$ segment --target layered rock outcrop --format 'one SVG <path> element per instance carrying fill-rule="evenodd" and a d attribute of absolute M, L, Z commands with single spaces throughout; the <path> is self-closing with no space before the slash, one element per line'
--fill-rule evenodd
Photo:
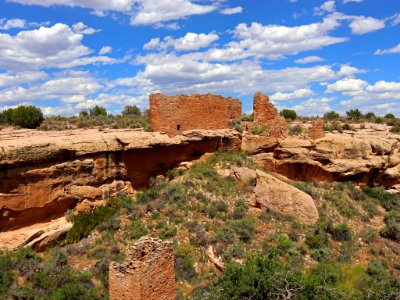
<path fill-rule="evenodd" d="M 109 269 L 109 282 L 110 300 L 171 300 L 176 299 L 175 282 L 174 260 L 172 248 L 172 241 L 163 241 L 153 238 L 143 237 L 131 247 L 126 250 L 126 258 L 124 262 L 120 264 L 115 262 L 111 263 Z"/>
<path fill-rule="evenodd" d="M 25 130 L 11 132 L 2 130 L 0 134 L 1 143 L 0 148 L 0 232 L 51 220 L 63 216 L 65 212 L 84 200 L 91 201 L 106 199 L 121 192 L 132 193 L 134 189 L 146 186 L 150 177 L 159 175 L 176 166 L 183 161 L 190 161 L 198 158 L 205 153 L 214 152 L 221 149 L 240 150 L 241 137 L 237 132 L 228 130 L 206 131 L 190 131 L 171 139 L 165 134 L 144 132 L 132 130 L 112 130 L 108 131 L 90 130 L 79 130 L 56 132 L 45 132 Z"/>
<path fill-rule="evenodd" d="M 267 139 L 263 145 L 258 138 L 253 141 L 251 135 L 243 137 L 242 149 L 247 149 L 253 156 L 254 160 L 267 169 L 285 176 L 293 180 L 308 181 L 352 181 L 357 184 L 366 185 L 382 185 L 390 187 L 400 184 L 399 162 L 398 158 L 400 146 L 400 136 L 391 134 L 387 132 L 378 132 L 371 130 L 358 130 L 360 131 L 340 134 L 328 134 L 324 137 L 316 140 L 311 140 L 301 137 L 288 137 L 284 139 Z"/>

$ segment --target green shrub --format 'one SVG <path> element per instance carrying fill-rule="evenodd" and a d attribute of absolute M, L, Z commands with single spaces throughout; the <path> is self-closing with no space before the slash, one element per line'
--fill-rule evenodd
<path fill-rule="evenodd" d="M 156 226 L 156 227 L 159 231 L 159 235 L 160 239 L 164 240 L 166 239 L 170 239 L 176 236 L 177 230 L 175 225 L 166 223 L 168 222 L 163 221 L 159 221 Z"/>
<path fill-rule="evenodd" d="M 400 207 L 399 201 L 397 195 L 386 192 L 386 190 L 382 187 L 374 187 L 376 188 L 368 187 L 363 188 L 363 192 L 369 196 L 369 197 L 377 199 L 384 208 L 388 211 L 395 209 L 399 209 Z"/>
<path fill-rule="evenodd" d="M 0 298 L 5 297 L 14 280 L 14 277 L 12 272 L 12 264 L 11 255 L 0 251 Z"/>
<path fill-rule="evenodd" d="M 38 127 L 43 123 L 44 119 L 41 109 L 33 106 L 19 106 L 16 108 L 10 109 L 3 111 L 0 115 L 0 123 L 13 125 L 15 126 L 19 126 L 23 128 L 34 129 Z"/>
<path fill-rule="evenodd" d="M 124 116 L 139 116 L 141 115 L 141 111 L 140 110 L 137 106 L 133 105 L 129 105 L 125 106 L 121 113 Z"/>
<path fill-rule="evenodd" d="M 75 216 L 72 221 L 73 226 L 67 235 L 66 240 L 67 243 L 72 243 L 77 242 L 83 238 L 88 236 L 97 226 L 113 218 L 120 208 L 120 204 L 117 198 L 113 198 L 107 202 L 105 206 L 96 208 L 93 212 L 85 213 Z"/>
<path fill-rule="evenodd" d="M 175 178 L 183 175 L 185 171 L 185 170 L 178 168 L 173 168 L 175 169 L 168 170 L 166 174 L 166 177 L 171 180 Z"/>
<path fill-rule="evenodd" d="M 349 226 L 346 224 L 339 224 L 331 229 L 331 233 L 334 240 L 339 241 L 350 241 L 352 238 L 351 230 Z"/>
<path fill-rule="evenodd" d="M 103 116 L 107 116 L 107 112 L 105 108 L 97 105 L 96 106 L 90 109 L 89 111 L 89 115 L 92 117 Z"/>
<path fill-rule="evenodd" d="M 362 206 L 365 211 L 366 211 L 368 218 L 372 218 L 378 214 L 379 212 L 377 206 L 377 205 L 374 201 L 370 200 L 368 200 L 363 202 L 362 201 Z"/>
<path fill-rule="evenodd" d="M 343 123 L 342 129 L 345 130 L 353 130 L 353 129 L 349 124 L 345 123 L 344 125 Z"/>
<path fill-rule="evenodd" d="M 331 254 L 331 252 L 329 248 L 327 247 L 324 247 L 320 248 L 312 249 L 311 254 L 312 258 L 313 258 L 317 261 L 321 262 L 326 261 L 328 260 Z"/>
<path fill-rule="evenodd" d="M 218 228 L 214 236 L 213 241 L 215 243 L 222 243 L 228 245 L 234 243 L 235 239 L 235 231 L 232 227 L 228 226 L 225 226 Z"/>
<path fill-rule="evenodd" d="M 362 114 L 359 109 L 351 109 L 353 110 L 346 111 L 346 114 L 348 118 L 354 121 L 357 121 L 361 119 L 363 115 Z"/>
<path fill-rule="evenodd" d="M 244 114 L 241 119 L 241 121 L 246 122 L 253 122 L 253 114 L 250 115 Z"/>
<path fill-rule="evenodd" d="M 235 232 L 240 240 L 244 242 L 248 242 L 251 241 L 254 235 L 255 231 L 255 222 L 253 219 L 249 218 L 239 220 L 235 221 L 232 225 Z"/>
<path fill-rule="evenodd" d="M 393 126 L 390 130 L 391 133 L 400 133 L 400 125 L 397 125 Z"/>
<path fill-rule="evenodd" d="M 316 199 L 319 195 L 317 191 L 314 188 L 313 184 L 310 182 L 294 182 L 293 185 L 295 187 L 310 195 L 313 199 Z"/>
<path fill-rule="evenodd" d="M 155 187 L 151 187 L 148 189 L 139 191 L 136 195 L 136 199 L 138 203 L 144 204 L 156 200 L 159 195 L 159 189 Z"/>
<path fill-rule="evenodd" d="M 362 201 L 366 199 L 367 197 L 367 196 L 363 191 L 359 189 L 354 187 L 355 186 L 351 185 L 349 187 L 349 194 L 350 198 L 356 201 Z"/>
<path fill-rule="evenodd" d="M 334 190 L 332 191 L 326 191 L 324 195 L 324 198 L 328 201 L 332 202 L 341 214 L 346 217 L 350 218 L 356 215 L 357 211 L 356 210 L 346 198 L 341 191 L 338 191 Z"/>
<path fill-rule="evenodd" d="M 387 114 L 383 117 L 389 119 L 393 119 L 396 117 L 391 113 Z"/>
<path fill-rule="evenodd" d="M 179 205 L 183 205 L 185 202 L 187 197 L 185 188 L 182 184 L 178 183 L 174 184 L 168 184 L 165 189 L 164 194 L 168 202 L 173 203 Z"/>
<path fill-rule="evenodd" d="M 400 242 L 400 211 L 396 210 L 388 213 L 387 214 L 384 218 L 385 226 L 380 232 L 381 236 L 391 239 L 395 241 Z"/>
<path fill-rule="evenodd" d="M 297 119 L 297 113 L 293 110 L 287 109 L 283 109 L 280 113 L 280 115 L 286 119 L 290 119 L 293 120 Z"/>
<path fill-rule="evenodd" d="M 279 258 L 272 256 L 255 256 L 257 257 L 247 260 L 244 265 L 232 264 L 228 264 L 228 266 L 218 281 L 217 288 L 210 299 L 278 299 L 284 290 L 290 289 L 291 294 L 298 295 L 298 290 L 300 278 L 300 273 L 279 262 Z"/>
<path fill-rule="evenodd" d="M 269 132 L 269 130 L 268 126 L 263 124 L 258 124 L 260 125 L 257 125 L 252 128 L 251 127 L 250 133 L 254 135 L 262 135 Z"/>
<path fill-rule="evenodd" d="M 341 118 L 340 117 L 340 116 L 337 112 L 333 111 L 329 111 L 331 112 L 326 112 L 323 117 L 326 121 L 331 121 L 337 119 Z"/>
<path fill-rule="evenodd" d="M 314 233 L 310 233 L 306 234 L 306 239 L 305 241 L 308 246 L 313 249 L 316 249 L 323 248 L 327 245 L 328 241 L 328 236 L 323 232 L 316 232 Z"/>
<path fill-rule="evenodd" d="M 371 229 L 366 229 L 362 234 L 362 238 L 365 243 L 370 244 L 374 242 L 377 238 L 378 236 L 375 230 Z"/>
<path fill-rule="evenodd" d="M 231 245 L 230 245 L 227 250 L 223 254 L 223 258 L 225 262 L 229 261 L 232 259 L 242 259 L 245 255 L 245 248 L 243 244 L 244 243 L 236 243 Z"/>
<path fill-rule="evenodd" d="M 234 218 L 232 219 L 242 219 L 246 215 L 249 208 L 245 201 L 243 200 L 239 200 L 235 202 L 235 205 L 232 217 Z"/>
<path fill-rule="evenodd" d="M 190 281 L 195 278 L 197 274 L 194 268 L 195 259 L 195 255 L 194 250 L 190 245 L 186 244 L 174 244 L 174 254 L 175 268 L 176 276 L 177 280 L 185 280 Z"/>
<path fill-rule="evenodd" d="M 364 116 L 365 119 L 370 121 L 375 119 L 376 117 L 376 115 L 372 112 L 367 112 Z"/>
<path fill-rule="evenodd" d="M 136 240 L 143 236 L 147 235 L 148 231 L 146 227 L 141 220 L 134 220 L 130 225 L 128 233 L 128 236 L 133 239 Z"/>
<path fill-rule="evenodd" d="M 236 131 L 240 132 L 238 133 L 243 133 L 244 129 L 242 125 L 240 124 L 235 124 L 235 127 L 234 127 Z"/>
<path fill-rule="evenodd" d="M 306 129 L 302 126 L 298 124 L 297 125 L 291 126 L 289 128 L 289 135 L 300 135 L 305 133 L 306 131 Z"/>

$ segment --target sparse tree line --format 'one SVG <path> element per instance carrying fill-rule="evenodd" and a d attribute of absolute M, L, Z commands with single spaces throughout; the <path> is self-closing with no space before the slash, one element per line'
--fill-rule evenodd
<path fill-rule="evenodd" d="M 141 111 L 136 105 L 129 105 L 125 106 L 120 115 L 109 114 L 104 107 L 97 105 L 89 110 L 82 110 L 78 116 L 67 117 L 59 116 L 44 117 L 40 108 L 32 106 L 19 106 L 16 108 L 11 108 L 0 112 L 0 126 L 13 126 L 23 128 L 45 130 L 61 130 L 79 128 L 92 128 L 96 127 L 100 130 L 106 128 L 111 128 L 115 129 L 122 128 L 143 128 L 150 131 L 149 118 L 149 114 L 148 110 Z"/>
<path fill-rule="evenodd" d="M 360 124 L 359 126 L 360 130 L 365 128 L 365 122 L 380 124 L 385 124 L 391 127 L 389 132 L 396 133 L 400 133 L 400 118 L 396 118 L 394 114 L 390 113 L 383 116 L 377 116 L 372 112 L 368 112 L 364 114 L 358 109 L 352 109 L 345 112 L 346 116 L 341 116 L 338 112 L 332 111 L 326 112 L 322 117 L 325 122 L 324 131 L 335 131 L 342 132 L 345 130 L 356 130 L 356 127 L 352 124 Z M 295 120 L 303 122 L 309 121 L 315 119 L 315 117 L 307 117 L 299 116 L 294 110 L 288 109 L 284 109 L 279 113 L 283 117 L 290 123 Z M 289 135 L 303 135 L 307 134 L 307 129 L 299 124 L 291 124 L 289 127 Z M 241 119 L 242 122 L 253 122 L 253 114 L 244 114 Z M 259 127 L 255 127 L 251 133 L 259 135 L 262 134 Z M 235 129 L 240 132 L 243 132 L 243 128 L 240 122 L 236 124 Z M 267 130 L 263 130 L 262 132 L 269 131 Z"/>

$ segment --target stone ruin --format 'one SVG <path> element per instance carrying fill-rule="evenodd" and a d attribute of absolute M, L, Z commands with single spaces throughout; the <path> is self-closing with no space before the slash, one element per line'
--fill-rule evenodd
<path fill-rule="evenodd" d="M 203 129 L 208 130 L 229 128 L 233 120 L 240 120 L 242 113 L 242 108 L 241 101 L 230 97 L 226 98 L 210 94 L 201 95 L 197 94 L 190 96 L 185 95 L 169 96 L 161 94 L 152 94 L 150 97 L 150 121 L 152 129 L 159 132 L 165 132 L 171 136 L 176 135 L 183 131 L 195 129 Z"/>
<path fill-rule="evenodd" d="M 321 138 L 325 136 L 324 131 L 324 122 L 322 119 L 318 119 L 313 121 L 312 120 L 312 125 L 310 129 L 309 130 L 308 135 L 309 139 L 315 140 Z"/>
<path fill-rule="evenodd" d="M 185 95 L 169 96 L 161 94 L 152 94 L 150 97 L 150 121 L 152 129 L 159 132 L 164 132 L 173 137 L 183 131 L 195 129 L 203 129 L 207 130 L 218 129 L 223 129 L 231 127 L 235 120 L 240 120 L 242 115 L 242 105 L 240 100 L 229 97 L 227 98 L 210 94 L 201 95 L 197 94 L 190 96 Z M 285 137 L 288 129 L 288 125 L 285 119 L 279 115 L 278 111 L 270 101 L 269 97 L 259 92 L 254 95 L 253 109 L 254 115 L 254 121 L 244 124 L 248 130 L 260 125 L 266 125 L 269 136 L 277 138 Z"/>
<path fill-rule="evenodd" d="M 251 129 L 257 126 L 262 125 L 266 125 L 268 130 L 268 135 L 277 138 L 286 137 L 288 129 L 288 125 L 285 119 L 280 115 L 275 107 L 270 101 L 268 96 L 258 92 L 254 94 L 253 109 L 253 123 L 246 123 L 246 128 Z"/>
<path fill-rule="evenodd" d="M 176 299 L 175 281 L 174 260 L 172 246 L 172 241 L 162 241 L 158 239 L 146 237 L 142 237 L 132 246 L 126 250 L 126 260 L 122 263 L 111 262 L 109 269 L 109 284 L 110 300 L 169 300 Z"/>

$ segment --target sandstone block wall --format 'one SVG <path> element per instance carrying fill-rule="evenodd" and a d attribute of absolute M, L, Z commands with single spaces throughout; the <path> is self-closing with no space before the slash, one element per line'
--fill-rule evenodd
<path fill-rule="evenodd" d="M 205 130 L 229 128 L 230 120 L 240 119 L 242 115 L 241 101 L 230 97 L 226 98 L 210 94 L 202 95 L 197 94 L 190 96 L 185 95 L 169 96 L 161 94 L 152 94 L 150 97 L 150 120 L 151 126 L 154 131 L 165 132 L 172 136 L 177 134 L 182 131 L 194 129 L 207 129 Z"/>
<path fill-rule="evenodd" d="M 174 260 L 172 246 L 172 242 L 167 241 L 165 242 L 153 238 L 143 237 L 133 246 L 127 249 L 127 253 L 126 260 L 120 264 L 114 262 L 110 264 L 109 273 L 109 284 L 110 300 L 171 300 L 176 299 L 175 283 Z"/>
<path fill-rule="evenodd" d="M 278 138 L 287 136 L 288 125 L 285 119 L 279 115 L 277 110 L 274 106 L 270 101 L 268 96 L 258 92 L 254 96 L 253 107 L 254 121 L 254 125 L 264 124 L 268 126 L 269 130 L 269 135 Z"/>
<path fill-rule="evenodd" d="M 312 122 L 312 126 L 310 129 L 308 134 L 309 138 L 314 140 L 317 139 L 321 138 L 325 136 L 324 131 L 324 122 L 322 119 L 318 119 Z"/>

